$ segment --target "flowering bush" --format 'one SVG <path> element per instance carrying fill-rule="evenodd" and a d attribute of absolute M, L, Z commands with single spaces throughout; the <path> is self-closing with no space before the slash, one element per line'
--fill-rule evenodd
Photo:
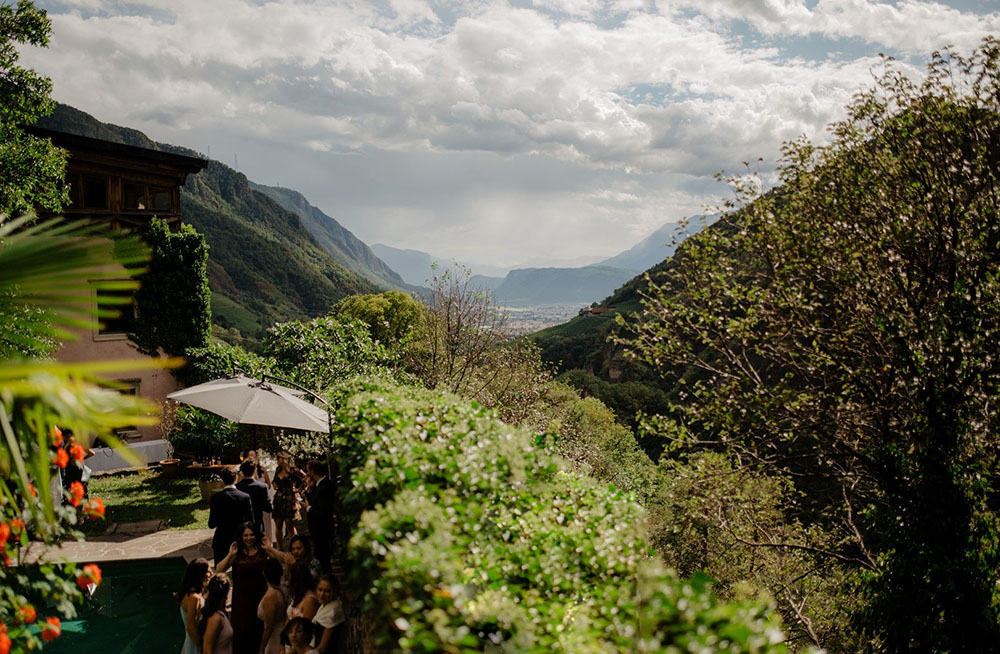
<path fill-rule="evenodd" d="M 644 514 L 631 495 L 571 471 L 569 466 L 540 447 L 533 435 L 500 422 L 492 411 L 434 392 L 386 385 L 359 393 L 344 401 L 334 420 L 341 526 L 352 588 L 365 589 L 363 612 L 372 618 L 381 650 L 409 652 L 636 652 L 668 651 L 785 652 L 778 616 L 766 598 L 748 598 L 724 605 L 716 600 L 706 577 L 683 581 L 651 560 L 645 539 Z"/>
<path fill-rule="evenodd" d="M 76 529 L 80 518 L 103 517 L 104 503 L 96 498 L 84 502 L 82 485 L 75 484 L 69 493 L 53 492 L 50 482 L 59 469 L 84 456 L 80 445 L 65 451 L 57 425 L 69 427 L 81 438 L 97 436 L 117 445 L 114 428 L 155 423 L 149 407 L 109 386 L 100 376 L 152 364 L 129 362 L 68 364 L 24 358 L 45 350 L 56 340 L 68 337 L 66 326 L 89 328 L 96 325 L 92 307 L 80 304 L 77 298 L 90 296 L 92 281 L 102 288 L 123 288 L 122 273 L 108 262 L 136 263 L 141 260 L 141 252 L 130 252 L 128 239 L 115 244 L 77 225 L 53 222 L 28 225 L 26 220 L 8 221 L 0 215 L 0 654 L 32 652 L 61 635 L 61 619 L 73 618 L 85 592 L 102 580 L 98 566 L 53 562 L 46 550 L 64 540 L 83 537 Z"/>

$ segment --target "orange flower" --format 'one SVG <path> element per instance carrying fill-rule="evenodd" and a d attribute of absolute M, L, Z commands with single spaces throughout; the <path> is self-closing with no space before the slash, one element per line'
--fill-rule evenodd
<path fill-rule="evenodd" d="M 85 490 L 81 482 L 75 480 L 70 487 L 70 492 L 69 503 L 75 507 L 79 506 L 85 494 Z"/>
<path fill-rule="evenodd" d="M 7 634 L 7 629 L 6 625 L 0 625 L 0 654 L 9 654 L 12 645 L 12 641 Z"/>
<path fill-rule="evenodd" d="M 36 620 L 37 616 L 37 611 L 32 605 L 26 605 L 20 608 L 21 618 L 25 624 L 31 624 Z"/>
<path fill-rule="evenodd" d="M 11 532 L 9 525 L 6 523 L 0 523 L 0 547 L 5 546 Z"/>
<path fill-rule="evenodd" d="M 83 461 L 85 457 L 85 451 L 83 447 L 78 443 L 74 443 L 70 448 L 70 456 L 77 461 Z"/>
<path fill-rule="evenodd" d="M 51 433 L 51 441 L 54 446 L 61 446 L 63 442 L 63 435 L 61 430 L 57 427 L 53 427 Z"/>
<path fill-rule="evenodd" d="M 105 517 L 105 506 L 103 500 L 99 498 L 92 498 L 85 507 L 86 514 L 92 517 Z"/>
<path fill-rule="evenodd" d="M 54 458 L 54 462 L 57 467 L 61 468 L 65 468 L 69 461 L 69 456 L 66 451 L 62 447 L 56 451 Z"/>
<path fill-rule="evenodd" d="M 24 526 L 23 520 L 16 519 L 9 522 L 12 534 L 19 534 L 23 530 Z"/>
<path fill-rule="evenodd" d="M 33 497 L 37 497 L 38 493 L 33 484 L 29 483 L 29 490 L 31 493 Z"/>
<path fill-rule="evenodd" d="M 42 626 L 41 636 L 44 641 L 51 642 L 61 635 L 61 623 L 58 617 L 53 616 L 47 618 L 45 623 Z"/>
<path fill-rule="evenodd" d="M 83 571 L 81 575 L 77 577 L 77 584 L 82 590 L 86 590 L 90 583 L 97 585 L 101 584 L 102 577 L 102 573 L 98 565 L 94 564 L 88 564 L 83 567 Z"/>

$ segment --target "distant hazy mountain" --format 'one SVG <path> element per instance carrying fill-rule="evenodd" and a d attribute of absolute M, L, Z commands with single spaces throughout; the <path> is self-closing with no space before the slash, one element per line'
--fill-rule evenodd
<path fill-rule="evenodd" d="M 347 268 L 323 248 L 306 228 L 297 213 L 287 210 L 263 193 L 253 190 L 244 175 L 216 161 L 210 161 L 206 170 L 189 177 L 180 195 L 183 219 L 205 235 L 210 248 L 208 272 L 212 293 L 213 322 L 227 330 L 230 338 L 255 340 L 275 322 L 311 318 L 326 313 L 333 303 L 349 294 L 378 292 L 389 285 L 370 281 Z M 38 122 L 40 127 L 153 149 L 195 155 L 191 150 L 154 142 L 136 130 L 100 122 L 88 114 L 65 105 L 58 105 L 54 113 Z"/>
<path fill-rule="evenodd" d="M 600 256 L 581 256 L 569 258 L 553 257 L 552 256 L 540 257 L 536 256 L 519 262 L 515 265 L 511 266 L 509 270 L 531 268 L 576 268 L 591 265 L 603 265 Z"/>
<path fill-rule="evenodd" d="M 607 259 L 601 261 L 594 265 L 615 267 L 636 272 L 644 271 L 672 256 L 678 244 L 683 238 L 678 237 L 678 226 L 676 222 L 670 222 L 661 227 L 633 247 Z M 707 216 L 700 216 L 691 219 L 688 231 L 695 232 L 714 222 L 719 218 L 719 213 Z M 677 237 L 678 243 L 672 242 Z"/>
<path fill-rule="evenodd" d="M 416 290 L 373 252 L 371 248 L 333 218 L 309 203 L 303 195 L 291 189 L 280 187 L 273 187 L 257 184 L 251 181 L 249 187 L 268 196 L 284 208 L 294 212 L 301 218 L 303 224 L 323 248 L 349 269 L 377 284 L 409 291 Z"/>
<path fill-rule="evenodd" d="M 505 281 L 505 277 L 497 277 L 481 275 L 472 275 L 470 278 L 470 286 L 474 288 L 488 291 L 492 294 Z"/>
<path fill-rule="evenodd" d="M 401 249 L 383 244 L 373 244 L 370 249 L 393 270 L 397 272 L 406 283 L 419 286 L 428 286 L 430 279 L 455 266 L 456 262 L 448 257 L 435 256 L 422 251 L 410 249 Z M 507 273 L 508 269 L 496 266 L 458 262 L 456 264 L 470 271 L 473 276 L 502 277 Z M 436 268 L 431 270 L 436 262 Z"/>
<path fill-rule="evenodd" d="M 634 276 L 634 272 L 617 268 L 593 265 L 579 268 L 531 268 L 512 270 L 494 292 L 497 301 L 502 304 L 519 305 L 572 303 L 576 302 L 589 304 L 608 296 L 624 283 Z"/>

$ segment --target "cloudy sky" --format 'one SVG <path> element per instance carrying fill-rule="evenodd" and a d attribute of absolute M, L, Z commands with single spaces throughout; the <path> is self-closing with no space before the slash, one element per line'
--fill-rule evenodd
<path fill-rule="evenodd" d="M 1000 32 L 1000 8 L 994 0 L 663 0 L 381 0 L 35 0 L 52 17 L 54 33 L 49 50 L 25 50 L 24 61 L 53 79 L 54 97 L 106 121 L 140 129 L 154 139 L 192 148 L 239 169 L 256 182 L 294 188 L 367 242 L 424 250 L 439 256 L 500 265 L 612 256 L 664 224 L 716 205 L 728 196 L 713 174 L 742 171 L 742 162 L 764 158 L 763 173 L 771 169 L 782 141 L 804 134 L 819 141 L 855 91 L 869 84 L 884 52 L 919 74 L 931 51 L 950 44 L 967 53 L 987 34 Z"/>

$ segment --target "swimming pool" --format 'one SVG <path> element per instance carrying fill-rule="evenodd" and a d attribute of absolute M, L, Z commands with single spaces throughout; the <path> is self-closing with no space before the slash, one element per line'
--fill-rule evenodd
<path fill-rule="evenodd" d="M 100 563 L 102 571 L 102 582 L 91 599 L 80 609 L 78 619 L 62 621 L 62 635 L 44 648 L 45 654 L 94 654 L 112 652 L 127 654 L 177 654 L 183 642 L 183 634 L 178 605 L 173 596 L 185 571 L 186 563 L 182 558 L 170 558 Z"/>

